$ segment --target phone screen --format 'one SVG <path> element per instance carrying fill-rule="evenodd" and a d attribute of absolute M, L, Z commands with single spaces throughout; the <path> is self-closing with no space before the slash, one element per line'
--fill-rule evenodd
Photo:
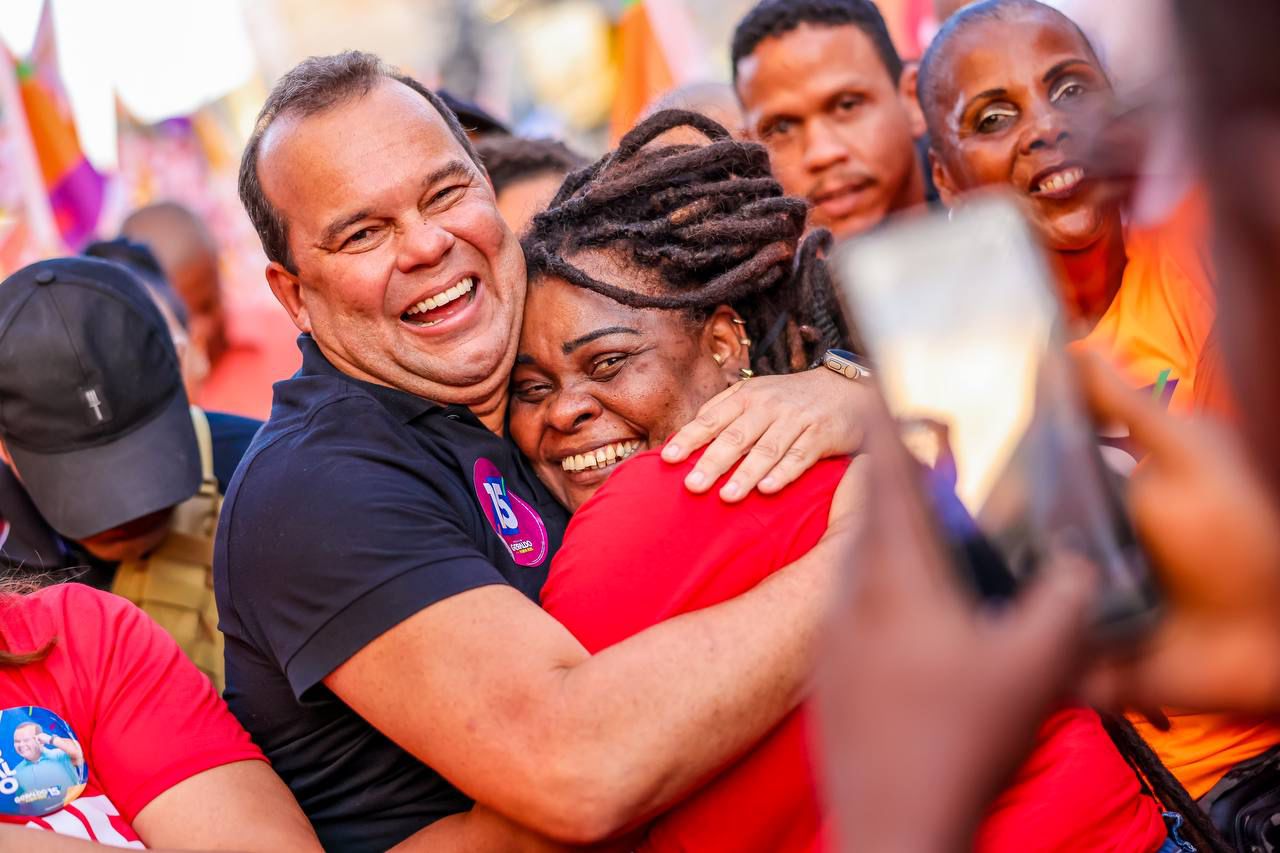
<path fill-rule="evenodd" d="M 1106 586 L 1098 622 L 1109 630 L 1139 627 L 1155 611 L 1156 595 L 1148 568 L 1109 472 L 1102 462 L 1094 427 L 1083 411 L 1064 349 L 1065 334 L 1053 280 L 1040 247 L 1013 202 L 990 197 L 959 208 L 952 219 L 930 215 L 895 224 L 841 246 L 834 258 L 844 298 L 870 349 L 878 382 L 901 428 L 904 443 L 931 471 L 931 483 L 949 485 L 982 535 L 998 550 L 1009 570 L 1020 580 L 1028 576 L 1060 548 L 1088 558 L 1104 572 Z M 952 553 L 963 553 L 955 539 L 965 527 L 940 518 L 939 532 L 950 539 Z"/>

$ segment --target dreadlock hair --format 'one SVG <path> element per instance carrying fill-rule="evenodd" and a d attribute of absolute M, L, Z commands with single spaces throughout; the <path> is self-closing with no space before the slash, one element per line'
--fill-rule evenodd
<path fill-rule="evenodd" d="M 1121 715 L 1099 712 L 1103 726 L 1116 748 L 1138 777 L 1145 792 L 1150 794 L 1167 810 L 1178 812 L 1184 820 L 1183 831 L 1195 848 L 1203 853 L 1233 853 L 1234 848 L 1224 840 L 1212 823 L 1209 817 L 1168 769 L 1131 723 Z"/>
<path fill-rule="evenodd" d="M 870 39 L 886 70 L 895 84 L 899 81 L 903 70 L 903 63 L 890 35 L 886 24 L 877 6 L 869 0 L 760 0 L 737 25 L 733 34 L 731 48 L 731 63 L 733 78 L 736 85 L 740 61 L 753 53 L 759 44 L 767 38 L 782 36 L 806 24 L 824 27 L 851 25 L 857 27 Z"/>
<path fill-rule="evenodd" d="M 475 149 L 488 173 L 496 194 L 500 193 L 508 187 L 525 179 L 549 175 L 563 176 L 587 164 L 588 160 L 559 141 L 545 138 L 527 138 L 505 135 L 496 135 L 480 139 L 475 144 Z"/>
<path fill-rule="evenodd" d="M 683 310 L 698 320 L 725 303 L 741 314 L 753 353 L 752 369 L 760 373 L 785 373 L 808 366 L 829 347 L 850 346 L 850 337 L 820 254 L 830 243 L 830 233 L 821 230 L 802 240 L 808 206 L 803 200 L 787 196 L 771 174 L 767 152 L 761 145 L 734 140 L 727 129 L 701 114 L 684 110 L 663 110 L 642 121 L 621 140 L 618 148 L 592 165 L 570 174 L 547 210 L 535 217 L 523 242 L 530 283 L 542 276 L 555 276 L 633 308 Z M 601 281 L 572 263 L 576 253 L 598 249 L 622 253 L 625 262 L 659 274 L 660 292 Z M 677 127 L 690 127 L 708 138 L 705 145 L 648 146 L 655 138 Z"/>

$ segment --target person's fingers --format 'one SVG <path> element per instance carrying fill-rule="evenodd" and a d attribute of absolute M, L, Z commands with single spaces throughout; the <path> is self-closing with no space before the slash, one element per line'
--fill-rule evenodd
<path fill-rule="evenodd" d="M 1139 445 L 1169 461 L 1177 460 L 1186 449 L 1186 439 L 1177 422 L 1148 395 L 1134 390 L 1102 357 L 1092 351 L 1081 350 L 1074 353 L 1083 392 L 1090 408 L 1101 423 L 1118 422 L 1126 426 L 1130 435 Z"/>
<path fill-rule="evenodd" d="M 798 468 L 784 484 L 812 465 L 818 458 L 818 454 L 810 449 L 814 443 L 811 438 L 807 442 L 802 440 L 810 431 L 802 424 L 786 419 L 772 423 L 753 445 L 718 495 L 727 502 L 741 501 L 766 477 L 773 477 L 786 462 Z M 707 471 L 709 477 L 714 471 Z M 774 491 L 782 486 L 775 486 Z"/>
<path fill-rule="evenodd" d="M 713 397 L 701 406 L 694 420 L 677 431 L 666 443 L 661 451 L 661 458 L 668 463 L 678 463 L 719 435 L 721 431 L 743 412 L 743 402 L 732 399 L 747 383 L 738 382 Z"/>
<path fill-rule="evenodd" d="M 685 487 L 696 493 L 703 493 L 734 466 L 741 458 L 758 445 L 767 432 L 777 421 L 767 407 L 753 406 L 740 406 L 736 416 L 729 419 L 707 447 L 693 469 L 685 478 Z M 772 452 L 774 460 L 781 451 L 772 443 L 759 450 L 761 456 L 767 458 Z M 718 408 L 717 412 L 705 413 L 719 421 L 725 418 L 719 411 L 734 408 L 737 404 L 727 402 Z M 694 423 L 700 423 L 704 417 L 700 415 Z"/>

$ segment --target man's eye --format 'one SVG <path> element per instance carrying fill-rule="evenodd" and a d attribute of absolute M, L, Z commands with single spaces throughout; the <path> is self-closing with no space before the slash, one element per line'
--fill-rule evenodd
<path fill-rule="evenodd" d="M 431 200 L 431 204 L 437 204 L 451 200 L 465 190 L 467 186 L 459 184 L 447 187 L 441 190 L 434 195 Z"/>
<path fill-rule="evenodd" d="M 788 119 L 778 119 L 767 126 L 762 135 L 765 139 L 775 138 L 788 135 L 794 130 L 794 123 Z"/>
<path fill-rule="evenodd" d="M 837 110 L 844 112 L 852 111 L 864 103 L 864 98 L 857 95 L 844 95 L 836 103 Z"/>
<path fill-rule="evenodd" d="M 343 243 L 343 248 L 352 247 L 357 247 L 371 240 L 375 232 L 373 228 L 363 228 L 349 235 Z"/>

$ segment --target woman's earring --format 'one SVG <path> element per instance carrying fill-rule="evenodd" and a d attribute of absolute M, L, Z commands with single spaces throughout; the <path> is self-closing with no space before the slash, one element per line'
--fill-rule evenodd
<path fill-rule="evenodd" d="M 749 379 L 754 376 L 754 371 L 748 368 L 744 367 L 739 369 L 739 373 L 740 379 L 744 381 Z"/>
<path fill-rule="evenodd" d="M 724 361 L 725 357 L 719 353 L 713 353 L 711 356 L 718 366 L 723 366 Z"/>

